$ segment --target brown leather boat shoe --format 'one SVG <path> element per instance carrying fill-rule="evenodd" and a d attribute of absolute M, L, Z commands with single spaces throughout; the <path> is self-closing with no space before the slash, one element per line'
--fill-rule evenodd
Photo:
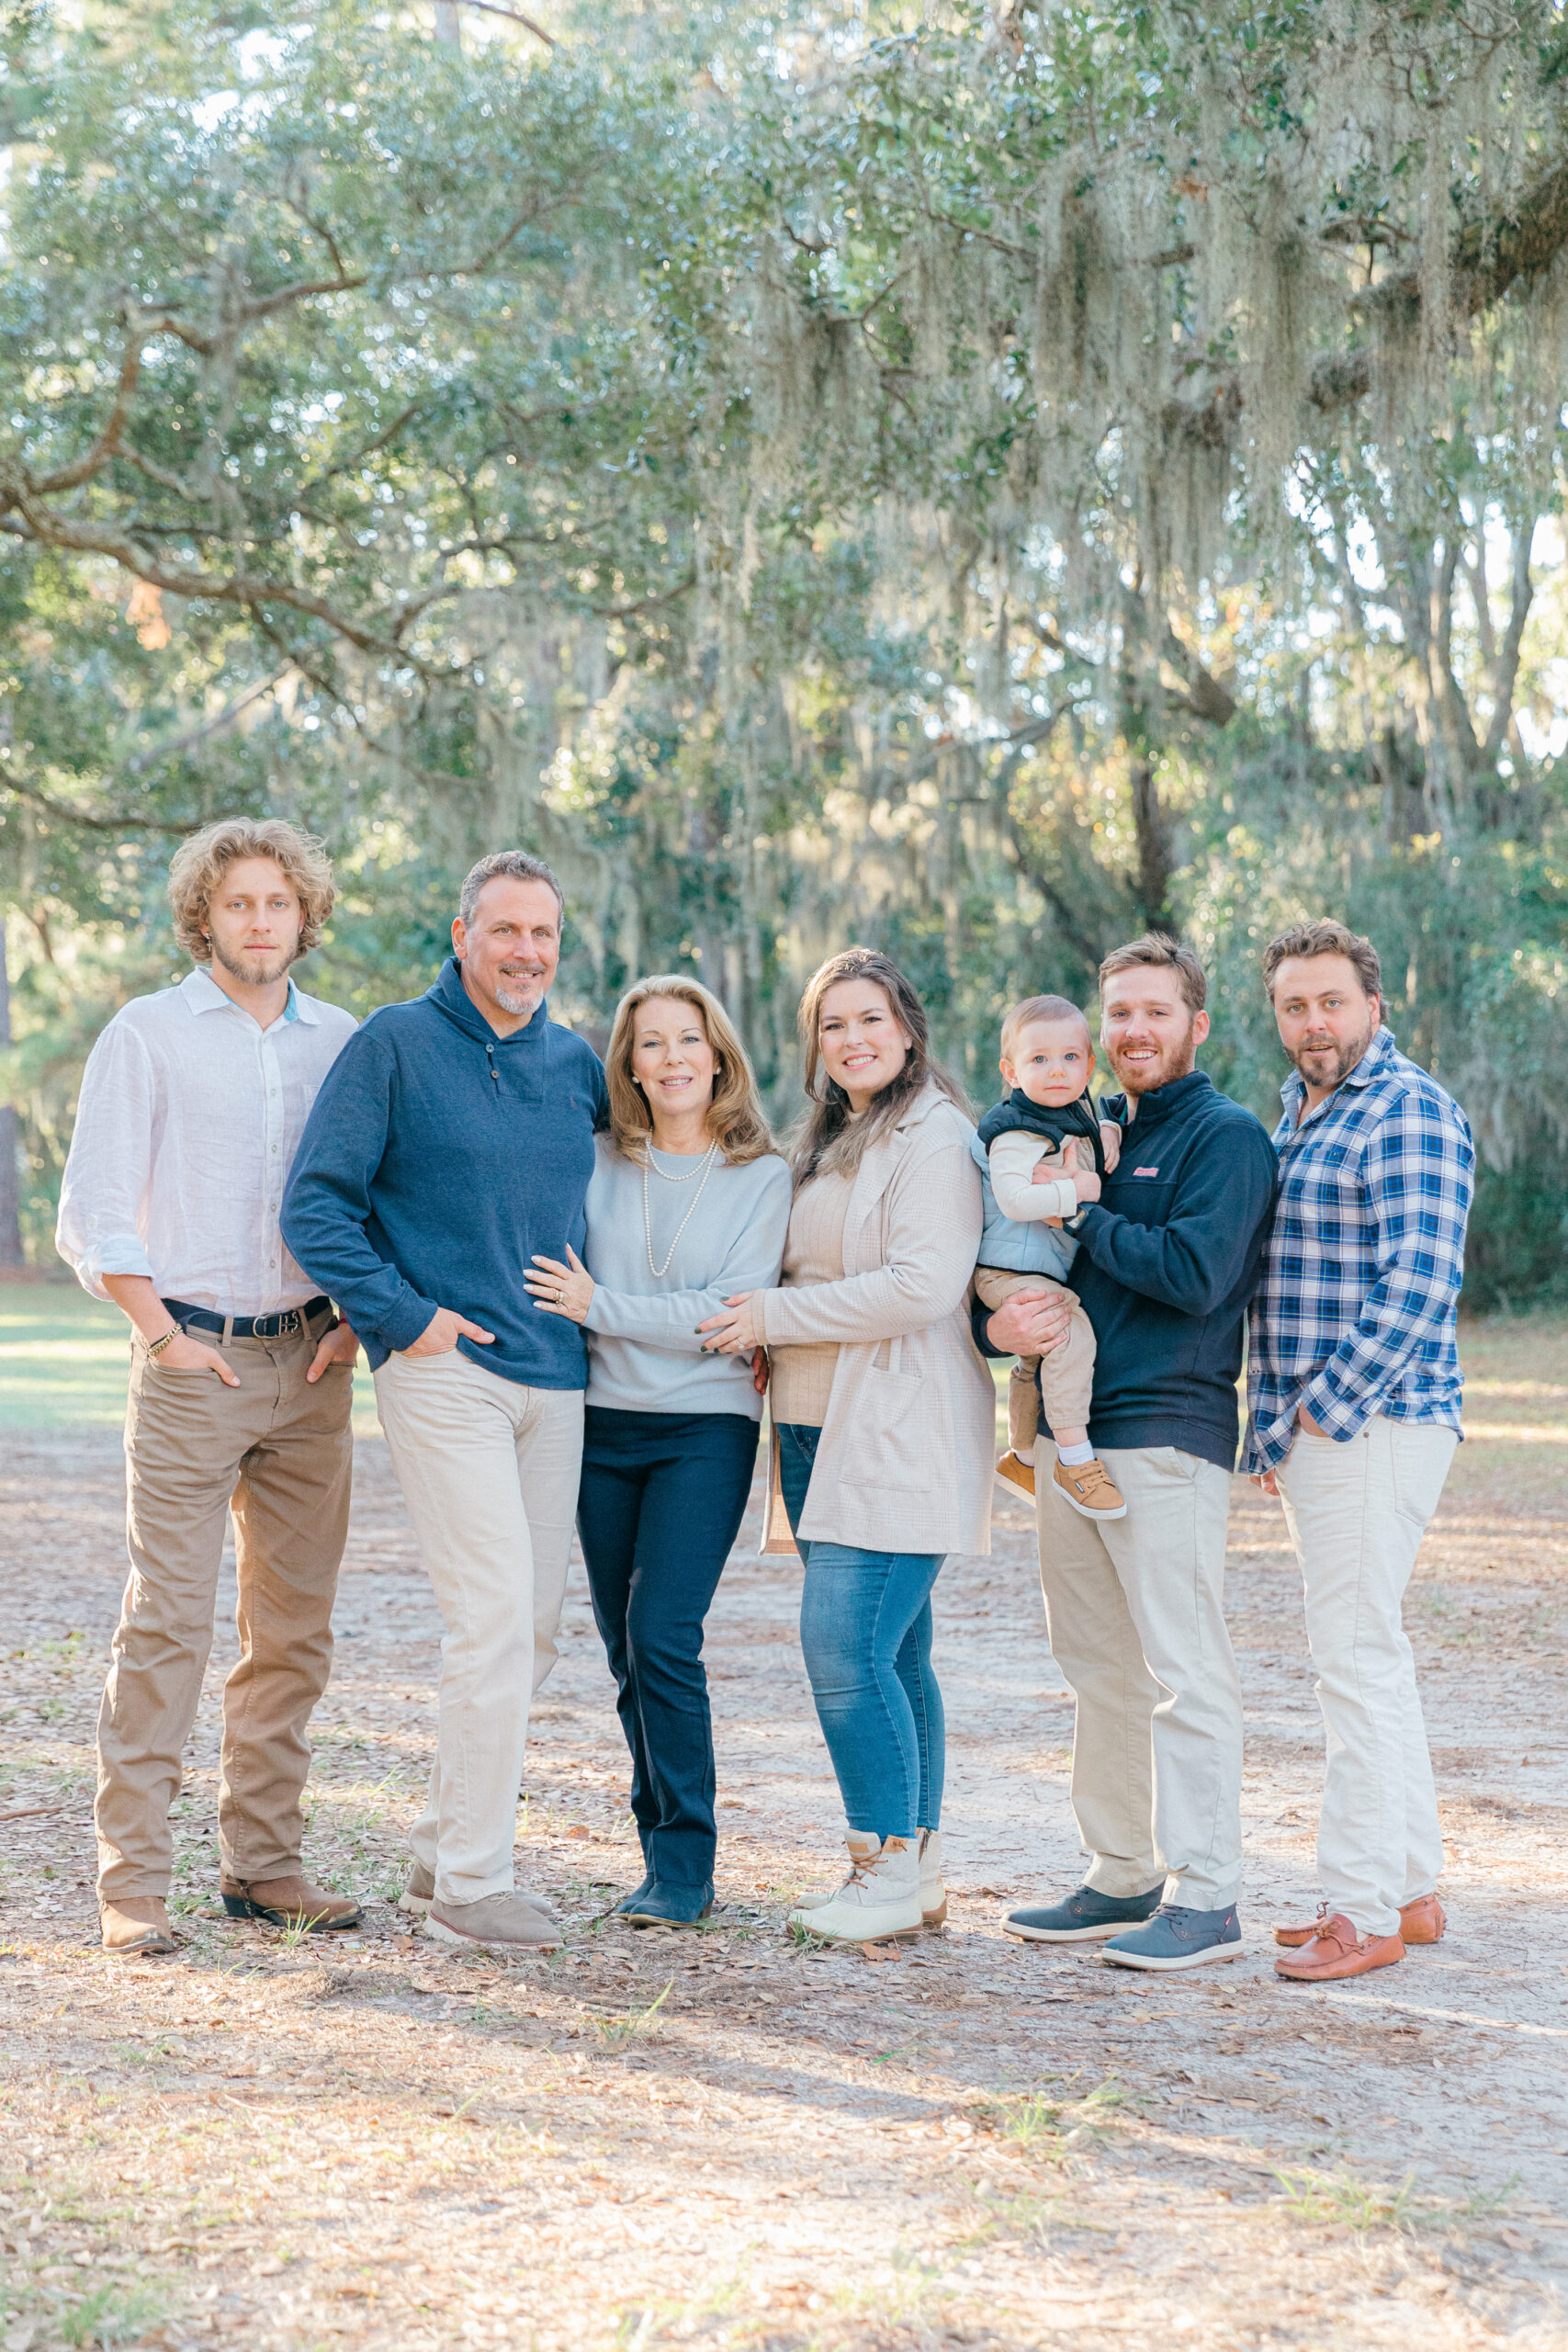
<path fill-rule="evenodd" d="M 1359 1976 L 1403 1960 L 1405 1947 L 1399 1935 L 1359 1937 L 1354 1924 L 1340 1913 L 1321 1920 L 1312 1939 L 1304 1948 L 1275 1962 L 1277 1975 L 1292 1981 L 1314 1983 Z"/>
<path fill-rule="evenodd" d="M 1406 1946 L 1434 1944 L 1441 1940 L 1446 1929 L 1446 1914 L 1436 1892 L 1418 1898 L 1401 1908 L 1400 1931 L 1402 1940 Z"/>
<path fill-rule="evenodd" d="M 125 1896 L 116 1901 L 100 1900 L 101 1941 L 104 1951 L 120 1957 L 166 1956 L 177 1951 L 177 1940 L 168 1920 L 165 1898 Z"/>
<path fill-rule="evenodd" d="M 1406 1947 L 1415 1944 L 1432 1944 L 1440 1940 L 1446 1929 L 1446 1915 L 1436 1893 L 1414 1900 L 1400 1910 L 1400 1939 Z M 1329 1915 L 1326 1904 L 1320 1905 L 1316 1920 L 1313 1924 L 1289 1923 L 1275 1928 L 1274 1938 L 1277 1944 L 1287 1949 L 1299 1949 L 1312 1942 Z"/>
<path fill-rule="evenodd" d="M 231 1917 L 261 1920 L 279 1928 L 317 1932 L 354 1928 L 362 1922 L 362 1907 L 351 1899 L 333 1894 L 298 1875 L 266 1882 L 220 1882 L 224 1908 Z"/>

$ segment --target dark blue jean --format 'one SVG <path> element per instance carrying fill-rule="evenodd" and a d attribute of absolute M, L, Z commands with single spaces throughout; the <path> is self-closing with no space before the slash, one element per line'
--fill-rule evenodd
<path fill-rule="evenodd" d="M 594 1612 L 618 1690 L 618 1710 L 632 1764 L 631 1805 L 649 1873 L 666 1884 L 697 1888 L 712 1881 L 716 1850 L 714 1757 L 706 1679 L 701 1657 L 705 1616 L 745 1511 L 758 1443 L 758 1424 L 743 1415 L 660 1414 L 589 1407 L 586 1410 L 578 1523 Z"/>
<path fill-rule="evenodd" d="M 805 1566 L 800 1628 L 804 1659 L 851 1829 L 886 1838 L 939 1826 L 946 1758 L 942 1698 L 931 1665 L 932 1614 L 929 1599 L 946 1555 L 868 1551 L 819 1540 L 804 1542 L 795 1534 Z M 779 1425 L 781 1483 L 792 1532 L 799 1527 L 821 1430 L 805 1425 Z"/>

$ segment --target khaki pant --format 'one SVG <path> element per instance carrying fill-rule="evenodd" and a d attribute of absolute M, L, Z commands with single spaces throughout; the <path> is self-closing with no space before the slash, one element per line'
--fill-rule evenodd
<path fill-rule="evenodd" d="M 1023 1461 L 1032 1461 L 1042 1403 L 1052 1429 L 1088 1427 L 1097 1349 L 1094 1329 L 1077 1296 L 1050 1277 L 977 1266 L 974 1279 L 976 1295 L 987 1307 L 995 1312 L 1024 1289 L 1037 1290 L 1043 1285 L 1062 1290 L 1072 1309 L 1066 1342 L 1040 1358 L 1020 1356 L 1013 1364 L 1009 1385 L 1009 1440 L 1012 1452 Z"/>
<path fill-rule="evenodd" d="M 333 1365 L 313 1386 L 305 1378 L 327 1317 L 322 1312 L 310 1333 L 270 1340 L 232 1339 L 223 1351 L 241 1385 L 231 1390 L 211 1372 L 164 1368 L 133 1340 L 125 1442 L 128 1470 L 128 1543 L 131 1564 L 99 1716 L 96 1825 L 102 1898 L 167 1895 L 171 1880 L 170 1808 L 181 1787 L 181 1756 L 195 1721 L 212 1639 L 217 1590 L 229 1512 L 235 1524 L 240 1657 L 224 1687 L 219 1818 L 220 1864 L 226 1876 L 260 1883 L 299 1871 L 303 1829 L 300 1798 L 310 1758 L 304 1730 L 328 1679 L 333 1652 L 330 1621 L 348 1520 L 352 1462 L 350 1368 Z"/>
<path fill-rule="evenodd" d="M 1071 1510 L 1052 1483 L 1055 1449 L 1042 1437 L 1034 1458 L 1041 1569 L 1051 1649 L 1077 1702 L 1070 1796 L 1081 1840 L 1092 1857 L 1085 1883 L 1108 1895 L 1125 1899 L 1166 1882 L 1165 1900 L 1200 1909 L 1223 1910 L 1237 1898 L 1241 1874 L 1240 1795 L 1243 1744 L 1242 1696 L 1222 1605 L 1231 1477 L 1216 1465 L 1173 1448 L 1104 1448 L 1100 1456 L 1128 1504 L 1124 1520 L 1092 1524 Z"/>
<path fill-rule="evenodd" d="M 380 1420 L 444 1623 L 436 1752 L 423 1815 L 410 1837 L 415 1860 L 434 1875 L 440 1900 L 468 1904 L 513 1887 L 516 1808 L 522 1781 L 530 1700 L 553 1666 L 579 1489 L 584 1393 L 526 1386 L 502 1378 L 455 1350 L 424 1359 L 395 1354 L 375 1374 Z"/>
<path fill-rule="evenodd" d="M 1427 1525 L 1437 1509 L 1458 1440 L 1450 1427 L 1395 1421 L 1379 1414 L 1357 1437 L 1342 1442 L 1299 1429 L 1277 1476 L 1289 1532 L 1302 1567 L 1307 1632 L 1326 1735 L 1326 1770 L 1317 1847 L 1320 1884 L 1330 1910 L 1348 1917 L 1362 1934 L 1394 1934 L 1401 1906 L 1434 1890 L 1443 1861 L 1442 1833 L 1411 1646 L 1402 1623 L 1402 1602 Z"/>

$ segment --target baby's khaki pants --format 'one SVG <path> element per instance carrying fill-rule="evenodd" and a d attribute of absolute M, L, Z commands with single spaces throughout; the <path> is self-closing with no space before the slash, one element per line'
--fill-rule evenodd
<path fill-rule="evenodd" d="M 235 1528 L 240 1657 L 225 1682 L 218 1828 L 223 1874 L 260 1883 L 299 1871 L 304 1825 L 300 1801 L 310 1760 L 305 1727 L 327 1681 L 333 1653 L 330 1622 L 347 1527 L 352 1464 L 352 1371 L 332 1364 L 313 1385 L 305 1379 L 328 1316 L 322 1311 L 313 1329 L 271 1340 L 231 1339 L 220 1351 L 241 1383 L 231 1389 L 213 1372 L 163 1367 L 134 1340 L 126 1430 L 130 1571 L 100 1712 L 96 1816 L 102 1899 L 167 1895 L 172 1877 L 171 1805 L 181 1789 L 183 1753 L 195 1721 L 213 1634 L 219 1580 L 231 1510 Z"/>
<path fill-rule="evenodd" d="M 1088 1426 L 1097 1348 L 1092 1325 L 1076 1294 L 1048 1276 L 979 1266 L 974 1277 L 976 1295 L 987 1307 L 995 1312 L 1023 1290 L 1057 1289 L 1069 1305 L 1071 1315 L 1066 1342 L 1040 1358 L 1021 1357 L 1015 1362 L 1009 1385 L 1009 1440 L 1012 1452 L 1025 1462 L 1032 1462 L 1042 1399 L 1052 1430 Z M 1039 1394 L 1034 1384 L 1039 1372 Z"/>

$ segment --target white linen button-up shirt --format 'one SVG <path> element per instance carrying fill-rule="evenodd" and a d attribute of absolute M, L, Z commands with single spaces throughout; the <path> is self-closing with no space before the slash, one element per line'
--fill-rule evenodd
<path fill-rule="evenodd" d="M 318 1291 L 283 1243 L 278 1218 L 285 1183 L 320 1085 L 357 1023 L 348 1012 L 290 989 L 285 1012 L 265 1030 L 198 968 L 175 988 L 132 1001 L 113 1016 L 86 1061 L 62 1193 L 55 1244 L 86 1290 L 104 1299 L 104 1275 L 150 1275 L 161 1295 L 226 1316 L 268 1315 L 301 1306 Z"/>

